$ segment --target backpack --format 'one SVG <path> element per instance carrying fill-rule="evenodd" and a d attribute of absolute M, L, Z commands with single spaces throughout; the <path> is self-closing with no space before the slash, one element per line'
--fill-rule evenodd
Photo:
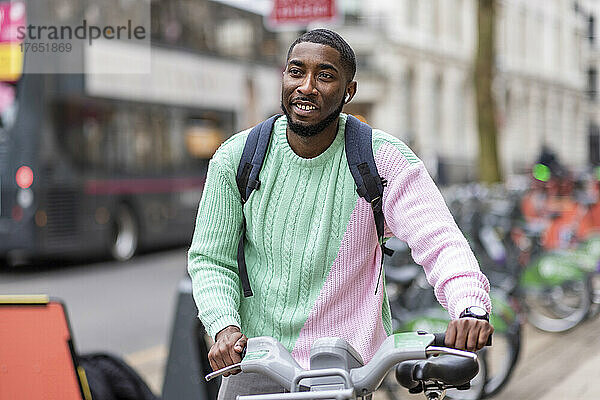
<path fill-rule="evenodd" d="M 378 242 L 382 251 L 381 264 L 379 275 L 380 277 L 384 255 L 390 255 L 394 252 L 384 246 L 384 218 L 382 207 L 383 188 L 387 185 L 387 181 L 378 174 L 374 158 L 372 146 L 372 127 L 348 114 L 345 129 L 345 147 L 348 164 L 356 185 L 359 196 L 364 198 L 372 207 L 378 238 Z M 275 120 L 281 115 L 275 115 L 253 127 L 246 140 L 236 175 L 236 181 L 241 197 L 242 206 L 245 204 L 253 190 L 258 190 L 260 186 L 259 175 L 266 154 Z M 247 271 L 244 254 L 244 242 L 246 227 L 246 221 L 243 217 L 243 227 L 241 236 L 239 240 L 237 253 L 238 273 L 241 281 L 244 297 L 249 297 L 253 296 Z M 375 292 L 376 294 L 379 281 Z"/>
<path fill-rule="evenodd" d="M 84 368 L 91 395 L 93 400 L 160 400 L 153 393 L 138 373 L 123 360 L 119 357 L 111 354 L 101 353 L 92 353 L 78 356 L 79 365 Z"/>

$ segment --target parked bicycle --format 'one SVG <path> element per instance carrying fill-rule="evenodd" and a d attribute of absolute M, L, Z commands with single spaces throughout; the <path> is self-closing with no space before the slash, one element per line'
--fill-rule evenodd
<path fill-rule="evenodd" d="M 526 222 L 521 212 L 523 193 L 519 191 L 508 191 L 497 185 L 491 189 L 470 185 L 469 187 L 449 192 L 451 196 L 457 196 L 461 201 L 448 200 L 461 228 L 465 233 L 482 268 L 492 284 L 502 288 L 514 297 L 521 299 L 520 307 L 527 315 L 527 320 L 538 329 L 551 332 L 561 332 L 575 327 L 589 315 L 594 299 L 591 282 L 593 275 L 590 265 L 595 265 L 583 251 L 578 254 L 571 249 L 565 250 L 547 250 L 544 245 L 544 237 L 547 226 L 539 222 Z M 600 256 L 595 256 L 596 263 Z"/>

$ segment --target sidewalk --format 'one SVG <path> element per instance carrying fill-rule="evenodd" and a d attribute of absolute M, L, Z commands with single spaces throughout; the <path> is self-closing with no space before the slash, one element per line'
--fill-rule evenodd
<path fill-rule="evenodd" d="M 598 378 L 600 378 L 600 369 L 598 368 L 600 364 L 600 352 L 596 352 L 596 355 L 585 362 L 571 374 L 559 385 L 555 387 L 546 395 L 539 400 L 573 399 L 589 399 L 598 398 Z"/>
<path fill-rule="evenodd" d="M 124 356 L 125 361 L 139 373 L 154 393 L 158 395 L 162 392 L 162 386 L 168 353 L 168 349 L 166 345 L 160 345 L 137 352 L 128 354 Z"/>
<path fill-rule="evenodd" d="M 524 332 L 523 351 L 512 378 L 505 390 L 493 399 L 501 400 L 553 400 L 557 399 L 586 400 L 599 397 L 597 393 L 597 381 L 600 376 L 600 322 L 600 318 L 596 318 L 584 323 L 569 332 L 560 334 L 544 333 L 527 326 Z"/>

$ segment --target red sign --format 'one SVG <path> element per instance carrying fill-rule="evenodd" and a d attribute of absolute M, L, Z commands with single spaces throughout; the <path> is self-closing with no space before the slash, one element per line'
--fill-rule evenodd
<path fill-rule="evenodd" d="M 297 25 L 305 25 L 312 22 L 327 20 L 333 20 L 336 16 L 335 0 L 273 0 L 273 11 L 270 16 L 270 22 L 275 25 L 282 25 L 286 24 Z"/>

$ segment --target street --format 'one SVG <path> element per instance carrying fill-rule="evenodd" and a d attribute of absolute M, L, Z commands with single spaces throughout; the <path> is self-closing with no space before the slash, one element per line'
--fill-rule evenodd
<path fill-rule="evenodd" d="M 96 351 L 111 352 L 123 356 L 146 380 L 155 392 L 160 393 L 167 354 L 178 283 L 185 274 L 186 249 L 182 248 L 163 252 L 141 255 L 126 263 L 102 262 L 85 265 L 51 266 L 0 271 L 0 294 L 46 294 L 62 299 L 66 304 L 77 350 L 81 353 Z M 541 333 L 530 327 L 525 327 L 521 357 L 511 380 L 503 392 L 494 398 L 503 400 L 516 399 L 524 400 L 579 399 L 596 398 L 594 382 L 600 377 L 597 366 L 600 361 L 600 318 L 596 318 L 564 334 Z M 417 395 L 405 398 L 420 399 Z M 375 396 L 379 400 L 386 396 Z"/>

